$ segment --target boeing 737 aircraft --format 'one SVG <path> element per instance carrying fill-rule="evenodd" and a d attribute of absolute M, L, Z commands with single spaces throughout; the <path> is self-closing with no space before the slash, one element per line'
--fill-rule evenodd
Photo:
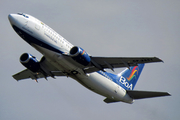
<path fill-rule="evenodd" d="M 161 62 L 163 61 L 156 57 L 95 57 L 88 54 L 85 50 L 78 46 L 74 46 L 51 28 L 47 25 L 41 21 L 34 17 L 30 15 L 22 13 L 15 14 L 9 14 L 8 18 L 13 28 L 18 35 L 24 40 L 41 53 L 43 56 L 39 62 L 32 54 L 25 53 L 20 56 L 20 61 L 26 68 L 26 69 L 12 76 L 18 81 L 24 79 L 30 78 L 37 81 L 37 79 L 50 77 L 55 78 L 55 76 L 67 76 L 73 78 L 85 87 L 92 91 L 105 97 L 104 102 L 109 103 L 123 101 L 121 102 L 132 103 L 136 99 L 148 98 L 152 97 L 165 96 L 171 95 L 167 92 L 163 92 L 141 91 L 133 90 L 140 75 L 145 63 L 157 62 Z M 105 69 L 110 69 L 114 72 L 114 68 L 119 68 L 121 67 L 128 67 L 123 71 L 116 75 L 105 71 Z"/>

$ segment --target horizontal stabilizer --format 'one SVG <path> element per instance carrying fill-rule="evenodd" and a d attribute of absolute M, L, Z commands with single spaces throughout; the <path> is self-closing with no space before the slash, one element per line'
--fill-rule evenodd
<path fill-rule="evenodd" d="M 141 99 L 146 98 L 157 97 L 166 96 L 170 96 L 170 94 L 166 92 L 159 92 L 145 91 L 141 91 L 131 90 L 127 90 L 127 94 L 132 98 L 135 99 Z"/>

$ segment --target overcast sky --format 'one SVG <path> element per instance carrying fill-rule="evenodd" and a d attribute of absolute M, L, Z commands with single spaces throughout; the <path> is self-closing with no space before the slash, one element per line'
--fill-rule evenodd
<path fill-rule="evenodd" d="M 180 0 L 174 0 L 114 0 L 39 0 L 0 0 L 0 34 L 1 38 L 0 43 L 0 50 L 1 54 L 0 65 L 0 73 L 1 77 L 0 84 L 0 120 L 55 120 L 59 119 L 64 120 L 70 119 L 77 120 L 122 120 L 126 119 L 141 120 L 145 119 L 150 120 L 175 120 L 180 119 L 180 105 L 179 101 L 180 97 L 180 78 L 179 80 L 180 65 Z M 128 104 L 120 102 L 112 104 L 107 104 L 103 102 L 104 97 L 96 94 L 86 89 L 73 79 L 64 77 L 57 77 L 55 80 L 50 78 L 47 82 L 45 79 L 39 80 L 39 84 L 32 80 L 26 80 L 18 82 L 12 78 L 12 75 L 24 69 L 19 60 L 20 55 L 26 52 L 30 53 L 39 59 L 43 56 L 19 37 L 12 28 L 7 18 L 8 14 L 22 12 L 27 13 L 39 19 L 51 27 L 74 45 L 80 46 L 93 56 L 135 57 L 160 57 L 165 63 L 154 63 L 146 65 L 134 90 L 167 91 L 173 95 L 170 97 L 166 97 L 137 100 L 132 104 Z M 115 74 L 120 72 L 124 69 L 115 69 Z"/>

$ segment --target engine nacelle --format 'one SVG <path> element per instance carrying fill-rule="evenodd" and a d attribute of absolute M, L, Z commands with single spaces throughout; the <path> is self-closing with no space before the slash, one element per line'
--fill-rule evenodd
<path fill-rule="evenodd" d="M 38 72 L 39 68 L 40 70 L 40 65 L 38 60 L 36 59 L 37 58 L 28 53 L 25 53 L 21 55 L 20 60 L 20 61 L 22 64 L 23 65 L 27 68 L 33 72 Z"/>
<path fill-rule="evenodd" d="M 79 63 L 85 66 L 86 66 L 90 63 L 91 59 L 89 55 L 88 55 L 86 51 L 79 47 L 75 46 L 72 48 L 71 47 L 70 53 L 70 57 L 71 55 L 73 59 Z"/>

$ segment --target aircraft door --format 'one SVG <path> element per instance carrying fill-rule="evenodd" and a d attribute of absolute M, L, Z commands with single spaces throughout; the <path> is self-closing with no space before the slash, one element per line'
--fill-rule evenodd
<path fill-rule="evenodd" d="M 118 86 L 120 85 L 117 85 L 114 92 L 117 93 L 118 93 L 120 87 Z"/>
<path fill-rule="evenodd" d="M 35 24 L 35 28 L 38 30 L 40 30 L 40 26 L 36 23 Z"/>

